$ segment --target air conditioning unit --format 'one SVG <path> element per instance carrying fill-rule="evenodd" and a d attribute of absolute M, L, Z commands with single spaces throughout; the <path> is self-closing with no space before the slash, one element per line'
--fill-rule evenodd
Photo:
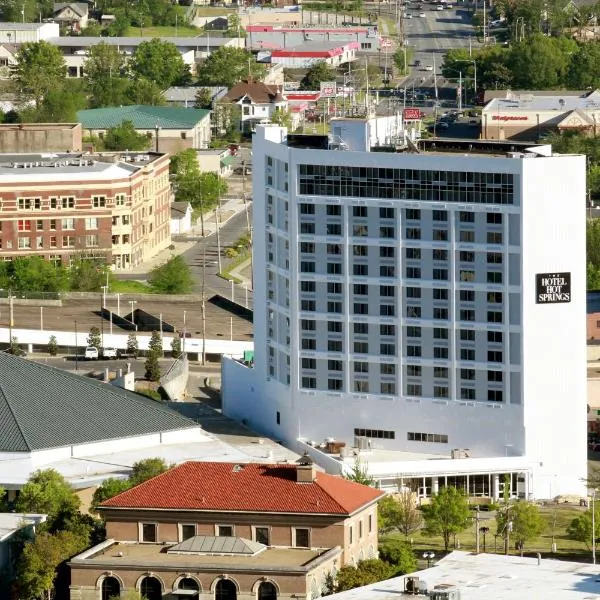
<path fill-rule="evenodd" d="M 359 449 L 360 450 L 369 450 L 370 448 L 370 440 L 365 436 L 355 436 L 354 447 Z"/>
<path fill-rule="evenodd" d="M 420 594 L 420 581 L 419 577 L 410 576 L 405 578 L 404 583 L 404 592 L 407 594 L 416 595 Z"/>

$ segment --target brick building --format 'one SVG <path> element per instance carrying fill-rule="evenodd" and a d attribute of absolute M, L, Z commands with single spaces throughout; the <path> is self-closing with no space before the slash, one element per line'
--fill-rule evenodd
<path fill-rule="evenodd" d="M 171 192 L 168 173 L 169 159 L 167 154 L 126 152 L 92 155 L 77 153 L 57 154 L 0 154 L 0 259 L 7 260 L 21 256 L 38 255 L 50 260 L 68 261 L 72 255 L 103 258 L 117 270 L 130 268 L 153 256 L 170 244 L 170 212 Z"/>
<path fill-rule="evenodd" d="M 100 509 L 106 521 L 107 540 L 71 559 L 71 600 L 101 600 L 134 588 L 150 600 L 185 596 L 205 600 L 269 600 L 320 597 L 329 575 L 334 575 L 341 566 L 377 556 L 377 503 L 383 492 L 344 479 L 316 471 L 309 457 L 304 456 L 295 464 L 245 464 L 188 462 L 104 502 Z"/>

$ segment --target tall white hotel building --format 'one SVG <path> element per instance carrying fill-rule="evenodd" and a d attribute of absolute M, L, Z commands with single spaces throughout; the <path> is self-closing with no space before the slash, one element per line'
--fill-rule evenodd
<path fill-rule="evenodd" d="M 255 356 L 253 368 L 226 360 L 223 375 L 224 412 L 298 449 L 307 449 L 328 471 L 342 471 L 352 465 L 357 450 L 382 487 L 409 486 L 425 497 L 445 485 L 456 485 L 477 496 L 500 497 L 506 484 L 512 496 L 546 498 L 565 493 L 585 494 L 586 467 L 585 228 L 585 156 L 553 155 L 549 147 L 477 142 L 429 142 L 412 151 L 374 151 L 371 145 L 377 133 L 371 120 L 341 119 L 332 122 L 338 149 L 328 148 L 326 136 L 292 136 L 279 126 L 259 126 L 254 139 L 254 298 Z M 324 440 L 346 443 L 334 456 L 322 450 Z"/>

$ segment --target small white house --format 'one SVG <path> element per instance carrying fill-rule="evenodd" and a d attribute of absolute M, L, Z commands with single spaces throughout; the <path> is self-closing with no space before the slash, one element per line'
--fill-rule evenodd
<path fill-rule="evenodd" d="M 257 124 L 268 123 L 277 110 L 287 110 L 288 104 L 282 93 L 281 87 L 267 85 L 262 82 L 252 82 L 244 81 L 231 88 L 227 94 L 223 97 L 223 102 L 235 103 L 241 107 L 241 113 L 240 130 L 244 132 L 251 132 Z"/>
<path fill-rule="evenodd" d="M 48 515 L 42 514 L 16 513 L 0 513 L 0 572 L 9 575 L 14 560 L 13 551 L 15 546 L 17 547 L 23 540 L 18 538 L 32 539 L 35 535 L 36 526 L 46 521 Z"/>
<path fill-rule="evenodd" d="M 171 214 L 170 223 L 171 235 L 180 235 L 191 231 L 192 223 L 192 208 L 189 202 L 172 202 L 171 207 Z"/>

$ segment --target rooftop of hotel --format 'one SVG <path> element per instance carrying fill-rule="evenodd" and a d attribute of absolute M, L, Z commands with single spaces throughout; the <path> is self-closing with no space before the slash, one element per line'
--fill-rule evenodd
<path fill-rule="evenodd" d="M 76 48 L 93 46 L 102 43 L 114 46 L 119 46 L 123 47 L 132 46 L 137 46 L 147 41 L 151 38 L 145 37 L 115 37 L 63 36 L 48 39 L 47 42 L 53 45 L 61 47 L 71 47 Z M 208 47 L 218 47 L 228 45 L 234 38 L 210 36 L 204 36 L 202 37 L 161 37 L 161 40 L 171 43 L 179 47 L 194 47 L 198 50 L 202 50 Z"/>
<path fill-rule="evenodd" d="M 279 548 L 268 547 L 257 554 L 242 555 L 238 553 L 234 554 L 217 555 L 210 553 L 195 552 L 189 554 L 169 553 L 169 545 L 156 544 L 121 543 L 110 540 L 92 548 L 73 558 L 71 563 L 92 565 L 104 570 L 116 565 L 122 568 L 126 566 L 162 569 L 222 569 L 232 572 L 240 570 L 257 569 L 264 571 L 277 571 L 282 570 L 307 571 L 314 567 L 317 558 L 338 554 L 341 550 L 337 547 L 330 550 L 325 549 Z"/>

